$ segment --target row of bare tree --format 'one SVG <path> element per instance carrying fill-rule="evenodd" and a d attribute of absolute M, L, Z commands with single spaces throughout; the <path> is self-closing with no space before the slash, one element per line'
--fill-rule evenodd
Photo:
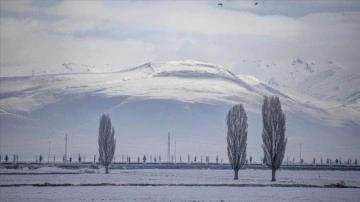
<path fill-rule="evenodd" d="M 266 165 L 272 170 L 272 181 L 276 181 L 275 174 L 276 170 L 281 166 L 285 151 L 287 140 L 285 137 L 285 116 L 282 111 L 280 101 L 278 97 L 266 97 L 265 95 L 262 108 L 262 117 L 263 127 L 262 134 L 263 144 L 262 146 Z M 235 106 L 228 112 L 227 119 L 227 125 L 228 129 L 227 134 L 227 141 L 228 145 L 227 150 L 230 163 L 235 172 L 234 180 L 238 180 L 238 172 L 242 165 L 244 165 L 246 161 L 247 135 L 247 116 L 244 107 L 240 104 Z M 116 145 L 116 139 L 114 138 L 115 130 L 112 126 L 110 116 L 105 114 L 100 117 L 99 135 L 98 139 L 99 149 L 99 160 L 105 167 L 106 174 L 108 174 L 108 168 L 114 157 Z"/>
<path fill-rule="evenodd" d="M 280 101 L 278 97 L 269 97 L 265 96 L 263 101 L 262 110 L 262 121 L 263 125 L 262 136 L 263 143 L 262 147 L 264 154 L 264 162 L 272 171 L 272 177 L 271 181 L 276 181 L 275 172 L 281 165 L 284 157 L 287 140 L 285 137 L 285 116 L 282 111 Z M 227 150 L 229 161 L 235 173 L 234 180 L 238 180 L 238 171 L 246 161 L 247 137 L 247 115 L 242 104 L 239 104 L 232 107 L 227 114 L 227 141 L 228 145 Z"/>

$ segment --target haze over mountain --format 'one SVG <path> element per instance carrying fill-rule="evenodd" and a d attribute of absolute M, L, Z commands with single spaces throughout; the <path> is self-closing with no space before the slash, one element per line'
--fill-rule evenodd
<path fill-rule="evenodd" d="M 289 141 L 286 156 L 297 157 L 299 144 L 303 144 L 303 156 L 310 161 L 313 156 L 356 157 L 351 152 L 359 152 L 360 137 L 357 133 L 360 129 L 358 99 L 350 106 L 343 104 L 341 110 L 333 110 L 343 101 L 325 97 L 321 99 L 306 92 L 302 94 L 298 87 L 281 88 L 282 83 L 286 78 L 277 77 L 276 85 L 268 80 L 262 81 L 250 75 L 236 75 L 220 66 L 206 63 L 186 60 L 188 61 L 157 62 L 149 63 L 133 68 L 128 68 L 113 72 L 103 72 L 95 67 L 66 63 L 48 68 L 44 71 L 39 68 L 29 71 L 27 76 L 10 74 L 0 78 L 1 128 L 1 146 L 6 152 L 26 154 L 29 158 L 46 150 L 49 139 L 54 145 L 51 151 L 59 156 L 63 153 L 64 134 L 69 134 L 69 151 L 74 156 L 83 153 L 89 156 L 97 153 L 97 130 L 99 118 L 102 113 L 110 113 L 115 127 L 118 143 L 117 156 L 131 155 L 133 159 L 144 154 L 166 156 L 167 131 L 172 133 L 172 141 L 177 141 L 177 153 L 185 157 L 188 153 L 198 156 L 202 155 L 221 156 L 226 160 L 226 134 L 225 115 L 232 105 L 240 103 L 244 105 L 249 117 L 248 154 L 259 160 L 262 155 L 261 146 L 261 108 L 263 95 L 275 95 L 280 97 L 287 119 L 287 134 Z M 313 74 L 303 78 L 310 83 Z M 360 79 L 349 80 L 349 86 Z M 324 74 L 320 71 L 317 75 Z"/>

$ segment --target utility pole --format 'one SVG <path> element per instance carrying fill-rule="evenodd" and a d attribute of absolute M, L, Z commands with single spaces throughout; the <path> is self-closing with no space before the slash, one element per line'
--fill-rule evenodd
<path fill-rule="evenodd" d="M 176 163 L 176 142 L 174 142 L 175 146 L 175 165 Z"/>
<path fill-rule="evenodd" d="M 65 163 L 67 163 L 67 135 L 66 133 L 65 144 Z"/>
<path fill-rule="evenodd" d="M 168 148 L 167 161 L 169 164 L 170 160 L 170 132 L 168 132 Z"/>
<path fill-rule="evenodd" d="M 49 142 L 48 155 L 48 165 L 50 161 L 50 159 L 49 161 L 50 157 L 50 140 Z"/>
<path fill-rule="evenodd" d="M 299 144 L 300 150 L 300 166 L 302 161 L 301 152 L 301 144 Z"/>

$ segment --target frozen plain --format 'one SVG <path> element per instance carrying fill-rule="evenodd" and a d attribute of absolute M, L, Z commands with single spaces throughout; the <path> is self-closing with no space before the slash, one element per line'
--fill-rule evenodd
<path fill-rule="evenodd" d="M 233 170 L 186 170 L 164 169 L 126 170 L 111 170 L 109 175 L 98 173 L 79 173 L 76 169 L 70 174 L 50 174 L 62 172 L 59 168 L 43 168 L 35 174 L 24 174 L 31 171 L 25 171 L 20 175 L 9 175 L 8 171 L 1 170 L 0 181 L 0 201 L 111 201 L 237 201 L 358 201 L 360 194 L 360 188 L 328 188 L 324 186 L 338 183 L 342 181 L 348 186 L 360 187 L 360 171 L 299 171 L 281 170 L 277 172 L 277 182 L 270 182 L 270 170 L 239 170 L 239 181 L 233 181 Z"/>

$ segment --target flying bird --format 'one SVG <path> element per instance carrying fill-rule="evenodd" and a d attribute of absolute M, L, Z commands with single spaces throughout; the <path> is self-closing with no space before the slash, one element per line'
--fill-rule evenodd
<path fill-rule="evenodd" d="M 255 2 L 254 5 L 257 5 L 259 3 Z"/>
<path fill-rule="evenodd" d="M 223 6 L 223 4 L 221 3 L 219 3 L 218 6 Z"/>

